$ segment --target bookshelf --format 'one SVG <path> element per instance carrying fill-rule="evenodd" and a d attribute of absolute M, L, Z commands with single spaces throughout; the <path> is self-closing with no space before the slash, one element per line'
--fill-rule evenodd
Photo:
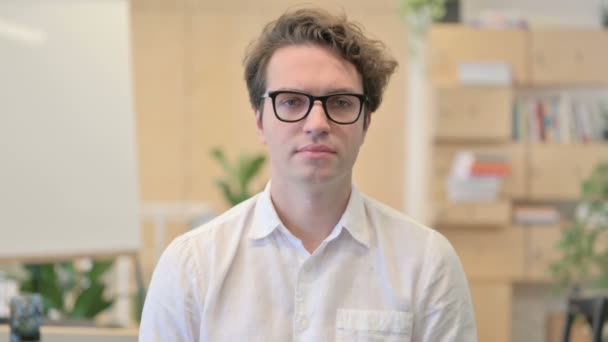
<path fill-rule="evenodd" d="M 512 341 L 514 286 L 519 283 L 550 284 L 551 280 L 546 271 L 549 264 L 557 257 L 554 246 L 560 237 L 562 225 L 559 221 L 545 224 L 521 224 L 513 219 L 515 208 L 522 206 L 548 206 L 556 202 L 575 202 L 579 196 L 581 180 L 587 177 L 596 163 L 608 159 L 608 136 L 597 128 L 608 124 L 597 114 L 602 101 L 608 106 L 608 72 L 604 61 L 608 60 L 608 31 L 577 30 L 536 31 L 480 29 L 449 24 L 434 26 L 430 34 L 429 69 L 435 107 L 434 114 L 430 191 L 433 225 L 451 241 L 460 256 L 469 280 L 477 314 L 479 341 Z M 494 200 L 479 202 L 449 200 L 455 195 L 448 188 L 448 178 L 453 172 L 453 162 L 461 151 L 469 151 L 476 155 L 492 156 L 509 161 L 510 173 L 504 179 Z M 459 66 L 464 63 L 502 62 L 511 68 L 512 84 L 488 85 L 462 85 L 459 80 Z"/>

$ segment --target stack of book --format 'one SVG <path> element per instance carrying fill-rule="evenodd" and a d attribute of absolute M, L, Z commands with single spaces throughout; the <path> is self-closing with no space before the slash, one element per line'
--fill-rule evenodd
<path fill-rule="evenodd" d="M 519 99 L 514 103 L 513 112 L 513 137 L 515 141 L 524 141 L 558 143 L 583 143 L 608 141 L 608 101 L 600 99 L 575 99 L 569 96 L 562 95 L 536 98 Z"/>
<path fill-rule="evenodd" d="M 521 205 L 515 207 L 513 210 L 513 219 L 515 224 L 524 225 L 554 225 L 560 223 L 560 212 L 554 207 L 545 205 L 525 206 Z"/>
<path fill-rule="evenodd" d="M 500 191 L 504 178 L 511 173 L 510 162 L 506 156 L 497 154 L 482 154 L 465 151 L 458 152 L 453 161 L 450 175 L 447 180 L 447 191 L 449 200 L 459 202 L 489 202 L 498 200 Z"/>

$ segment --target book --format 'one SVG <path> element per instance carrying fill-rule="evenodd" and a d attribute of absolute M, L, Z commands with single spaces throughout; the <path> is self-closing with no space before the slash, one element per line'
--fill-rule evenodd
<path fill-rule="evenodd" d="M 478 177 L 467 179 L 461 179 L 454 177 L 452 177 L 447 179 L 447 192 L 449 201 L 462 202 L 487 202 L 496 201 L 498 198 L 502 183 L 502 179 L 498 177 Z"/>
<path fill-rule="evenodd" d="M 544 109 L 541 101 L 538 99 L 535 103 L 536 126 L 538 132 L 537 136 L 538 134 L 539 141 L 543 142 L 546 141 L 545 130 L 545 126 Z"/>
<path fill-rule="evenodd" d="M 447 194 L 450 201 L 481 202 L 494 201 L 498 198 L 504 178 L 510 174 L 510 162 L 508 156 L 498 153 L 474 153 L 470 151 L 459 151 L 455 156 L 453 160 L 450 174 L 446 181 Z"/>
<path fill-rule="evenodd" d="M 526 225 L 554 225 L 560 223 L 561 217 L 560 212 L 555 208 L 551 206 L 518 206 L 513 209 L 513 219 L 515 224 Z"/>
<path fill-rule="evenodd" d="M 501 62 L 476 62 L 474 63 L 458 63 L 458 75 L 460 83 L 464 85 L 482 85 L 487 86 L 512 85 L 512 72 L 509 64 Z"/>
<path fill-rule="evenodd" d="M 569 96 L 563 96 L 557 99 L 557 115 L 559 119 L 559 142 L 561 143 L 568 144 L 572 142 L 571 125 L 571 105 Z"/>
<path fill-rule="evenodd" d="M 471 167 L 471 175 L 476 176 L 490 176 L 505 177 L 509 175 L 511 171 L 510 165 L 506 164 L 496 163 L 481 163 L 475 162 Z"/>

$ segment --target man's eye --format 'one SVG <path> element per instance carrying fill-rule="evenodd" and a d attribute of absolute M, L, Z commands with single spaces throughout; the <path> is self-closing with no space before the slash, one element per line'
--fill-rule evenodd
<path fill-rule="evenodd" d="M 336 98 L 331 100 L 331 106 L 335 108 L 344 108 L 352 106 L 353 102 L 349 99 L 344 97 L 339 97 L 341 98 Z"/>
<path fill-rule="evenodd" d="M 302 100 L 298 98 L 290 98 L 286 99 L 283 99 L 280 104 L 284 106 L 292 107 L 294 106 L 298 106 L 302 104 Z"/>

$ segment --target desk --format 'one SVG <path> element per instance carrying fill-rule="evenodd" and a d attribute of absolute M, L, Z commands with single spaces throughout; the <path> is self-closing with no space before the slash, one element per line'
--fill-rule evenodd
<path fill-rule="evenodd" d="M 138 330 L 134 328 L 108 328 L 86 327 L 68 327 L 46 326 L 41 326 L 41 342 L 80 342 L 84 341 L 91 342 L 138 342 Z M 10 329 L 8 325 L 0 325 L 0 341 L 9 341 Z"/>

